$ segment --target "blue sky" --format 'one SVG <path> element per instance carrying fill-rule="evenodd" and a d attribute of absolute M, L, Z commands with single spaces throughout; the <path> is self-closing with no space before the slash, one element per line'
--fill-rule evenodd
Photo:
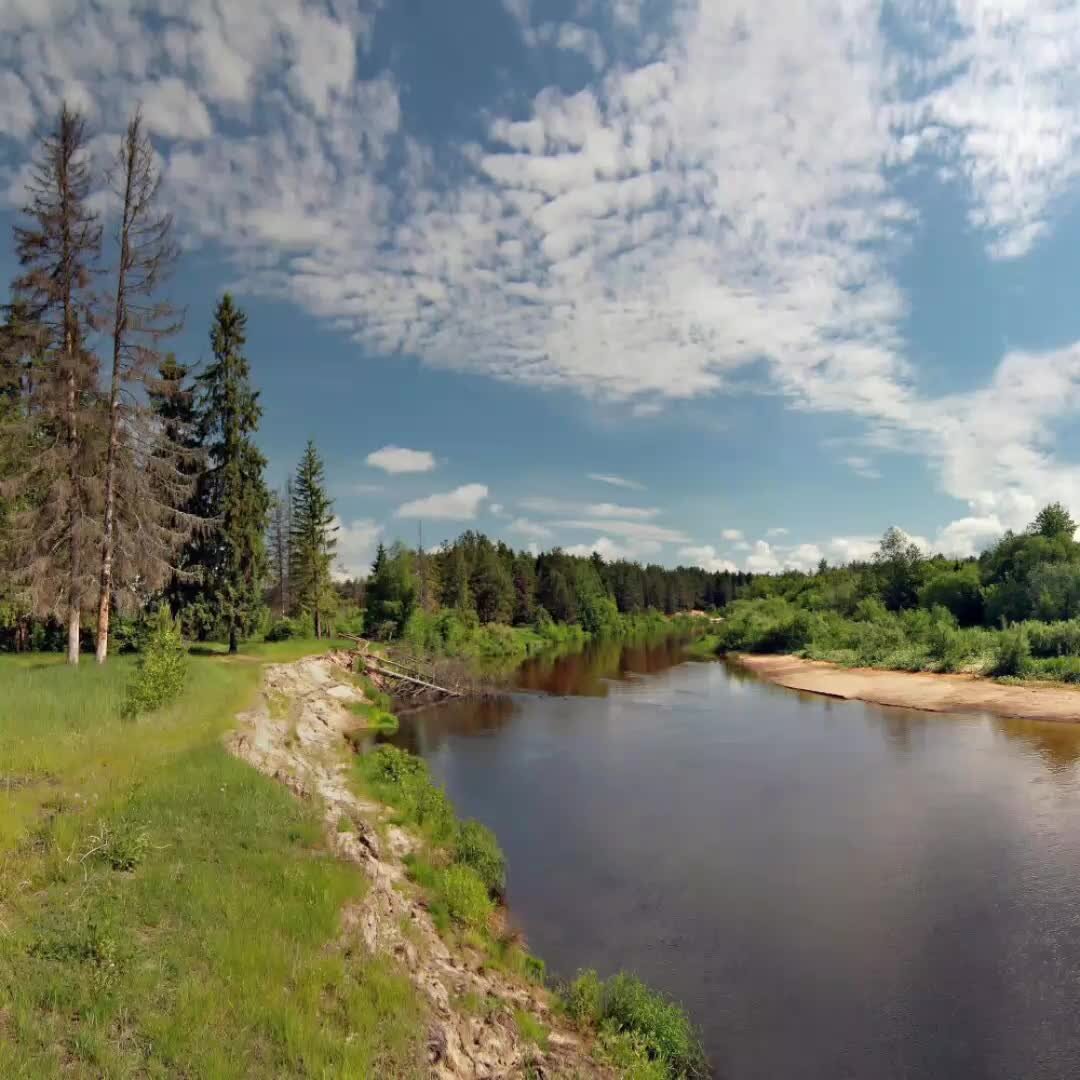
<path fill-rule="evenodd" d="M 249 314 L 249 355 L 266 411 L 261 439 L 277 484 L 312 436 L 325 454 L 340 519 L 342 568 L 362 572 L 379 538 L 437 541 L 474 526 L 512 542 L 761 571 L 865 555 L 894 523 L 933 549 L 969 555 L 1055 497 L 1080 512 L 1080 444 L 1074 419 L 1080 385 L 1080 6 L 1055 0 L 548 0 L 351 0 L 10 0 L 0 11 L 0 227 L 20 203 L 34 133 L 65 96 L 88 111 L 95 155 L 106 161 L 129 109 L 140 102 L 154 138 L 185 253 L 173 293 L 189 310 L 176 351 L 190 361 L 207 357 L 206 325 L 219 292 L 230 287 Z"/>

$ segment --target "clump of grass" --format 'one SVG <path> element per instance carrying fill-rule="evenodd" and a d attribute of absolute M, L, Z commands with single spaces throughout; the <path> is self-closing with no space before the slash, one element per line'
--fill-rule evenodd
<path fill-rule="evenodd" d="M 505 858 L 493 833 L 479 822 L 468 820 L 460 825 L 455 842 L 453 854 L 455 861 L 474 870 L 492 895 L 502 896 L 506 882 L 506 869 Z"/>
<path fill-rule="evenodd" d="M 995 645 L 990 673 L 995 676 L 1019 676 L 1024 675 L 1031 661 L 1031 649 L 1026 627 L 1019 625 L 1002 630 Z"/>
<path fill-rule="evenodd" d="M 466 927 L 479 928 L 487 925 L 494 911 L 494 906 L 485 883 L 474 870 L 467 866 L 454 863 L 442 870 L 436 881 L 436 890 L 445 903 L 450 916 L 456 922 Z"/>
<path fill-rule="evenodd" d="M 520 1035 L 525 1040 L 533 1043 L 542 1051 L 547 1051 L 549 1039 L 549 1029 L 528 1012 L 519 1009 L 514 1011 L 514 1020 Z"/>
<path fill-rule="evenodd" d="M 622 1074 L 651 1078 L 694 1078 L 706 1075 L 705 1059 L 700 1040 L 684 1010 L 665 996 L 651 989 L 635 976 L 621 973 L 604 982 L 592 969 L 581 972 L 563 991 L 561 998 L 564 1011 L 580 1027 L 598 1030 L 600 1051 L 613 1064 L 626 1071 Z"/>

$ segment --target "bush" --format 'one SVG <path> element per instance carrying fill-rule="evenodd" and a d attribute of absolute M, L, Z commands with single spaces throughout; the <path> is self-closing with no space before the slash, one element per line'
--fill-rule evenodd
<path fill-rule="evenodd" d="M 186 648 L 181 636 L 179 625 L 166 606 L 162 606 L 147 640 L 146 646 L 139 658 L 135 679 L 128 686 L 122 708 L 123 716 L 130 718 L 158 709 L 179 697 L 185 681 L 189 662 Z"/>
<path fill-rule="evenodd" d="M 1027 629 L 1023 624 L 1001 630 L 995 645 L 990 673 L 995 676 L 1020 676 L 1028 669 L 1031 658 L 1031 652 Z"/>
<path fill-rule="evenodd" d="M 603 1015 L 603 984 L 595 970 L 587 969 L 580 972 L 576 978 L 564 989 L 562 996 L 562 1002 L 567 1015 L 577 1024 L 583 1026 L 599 1024 Z"/>
<path fill-rule="evenodd" d="M 493 913 L 494 906 L 485 883 L 471 867 L 454 863 L 440 872 L 437 879 L 436 890 L 445 903 L 451 918 L 465 926 L 477 929 L 484 928 Z"/>
<path fill-rule="evenodd" d="M 477 873 L 491 894 L 501 896 L 504 890 L 506 874 L 505 858 L 493 833 L 479 822 L 466 820 L 459 828 L 453 854 L 455 862 L 469 867 Z"/>
<path fill-rule="evenodd" d="M 276 642 L 294 639 L 306 639 L 314 636 L 314 625 L 310 615 L 304 615 L 297 618 L 280 618 L 271 624 L 265 635 L 265 640 L 269 642 Z"/>
<path fill-rule="evenodd" d="M 1038 657 L 1080 656 L 1080 621 L 1069 620 L 1047 623 L 1030 622 L 1024 625 L 1027 631 L 1032 655 Z"/>

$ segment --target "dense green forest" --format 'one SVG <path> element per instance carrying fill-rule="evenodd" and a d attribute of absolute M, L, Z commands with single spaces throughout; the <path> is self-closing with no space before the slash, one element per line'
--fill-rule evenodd
<path fill-rule="evenodd" d="M 873 560 L 832 569 L 822 564 L 815 574 L 793 572 L 755 578 L 728 609 L 715 640 L 720 651 L 798 652 L 813 658 L 896 669 L 956 671 L 1080 681 L 1080 544 L 1074 538 L 1076 523 L 1061 503 L 1048 504 L 1022 533 L 1008 532 L 978 557 L 960 561 L 924 554 L 897 529 L 887 531 Z"/>

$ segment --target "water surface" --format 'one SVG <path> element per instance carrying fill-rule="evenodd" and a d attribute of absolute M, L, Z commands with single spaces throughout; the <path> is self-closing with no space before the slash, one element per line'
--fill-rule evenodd
<path fill-rule="evenodd" d="M 840 702 L 772 687 L 720 663 L 681 663 L 676 644 L 653 647 L 595 649 L 584 655 L 528 664 L 520 676 L 524 691 L 505 701 L 456 704 L 407 717 L 396 740 L 423 755 L 462 813 L 492 826 L 509 858 L 509 901 L 514 918 L 557 976 L 591 965 L 605 975 L 625 966 L 684 1002 L 701 1028 L 718 1077 L 742 1078 L 1056 1078 L 1080 1075 L 1080 729 L 975 716 L 944 716 Z"/>

